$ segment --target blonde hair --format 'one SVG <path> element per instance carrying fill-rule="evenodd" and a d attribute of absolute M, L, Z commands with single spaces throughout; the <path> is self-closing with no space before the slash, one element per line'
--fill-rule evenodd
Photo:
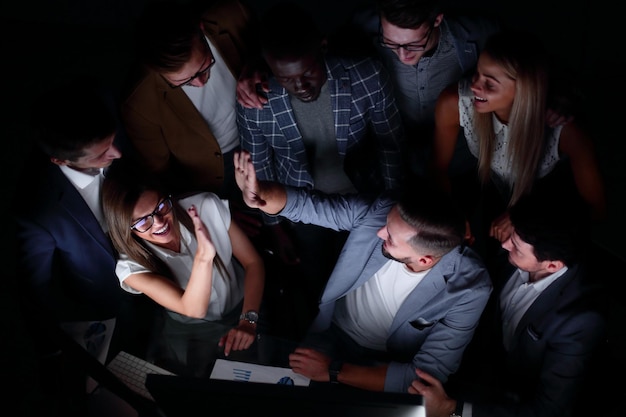
<path fill-rule="evenodd" d="M 508 157 L 511 162 L 509 179 L 511 189 L 508 206 L 513 205 L 521 196 L 530 192 L 536 178 L 545 143 L 548 84 L 548 63 L 547 54 L 535 37 L 527 33 L 508 31 L 504 31 L 492 36 L 486 43 L 483 53 L 488 54 L 495 63 L 502 67 L 508 77 L 515 81 L 515 95 L 508 123 L 509 131 Z M 474 127 L 479 140 L 478 174 L 483 183 L 487 181 L 491 174 L 491 162 L 495 140 L 495 132 L 492 113 L 477 114 L 475 118 Z"/>

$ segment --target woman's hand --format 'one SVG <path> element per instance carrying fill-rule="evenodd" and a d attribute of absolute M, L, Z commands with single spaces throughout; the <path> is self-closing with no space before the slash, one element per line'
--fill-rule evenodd
<path fill-rule="evenodd" d="M 195 256 L 195 258 L 203 261 L 212 262 L 216 254 L 216 250 L 211 240 L 209 232 L 207 228 L 198 215 L 196 207 L 193 205 L 188 209 L 188 213 L 194 224 L 194 228 L 198 246 Z"/>
<path fill-rule="evenodd" d="M 224 348 L 224 355 L 227 356 L 233 351 L 244 350 L 250 347 L 254 341 L 256 336 L 256 324 L 253 324 L 245 320 L 241 320 L 238 326 L 232 329 L 220 339 L 219 346 Z"/>

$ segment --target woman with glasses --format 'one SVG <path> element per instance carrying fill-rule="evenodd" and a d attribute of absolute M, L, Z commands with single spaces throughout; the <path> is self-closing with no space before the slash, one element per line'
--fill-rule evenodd
<path fill-rule="evenodd" d="M 595 219 L 602 219 L 606 212 L 604 185 L 594 153 L 592 140 L 578 124 L 572 121 L 555 127 L 548 127 L 549 88 L 552 92 L 548 53 L 537 38 L 530 33 L 521 31 L 502 31 L 491 36 L 479 57 L 476 70 L 471 78 L 463 79 L 442 92 L 436 106 L 434 144 L 431 172 L 447 189 L 452 189 L 453 180 L 478 179 L 481 188 L 456 186 L 454 190 L 469 214 L 480 204 L 480 218 L 470 218 L 470 224 L 481 225 L 474 235 L 477 244 L 493 245 L 496 250 L 509 238 L 512 229 L 507 210 L 524 195 L 535 191 L 539 187 L 557 192 L 569 192 L 584 199 Z M 490 253 L 489 246 L 485 246 L 483 254 Z M 459 161 L 470 162 L 464 167 Z M 488 241 L 487 236 L 495 238 Z"/>
<path fill-rule="evenodd" d="M 161 342 L 165 358 L 190 370 L 190 374 L 201 376 L 208 370 L 219 348 L 223 348 L 225 355 L 249 348 L 256 338 L 258 317 L 263 293 L 265 273 L 263 261 L 246 235 L 231 218 L 228 202 L 209 192 L 196 193 L 180 199 L 174 198 L 166 193 L 158 186 L 123 168 L 110 169 L 103 185 L 102 202 L 112 241 L 119 254 L 116 270 L 122 288 L 131 293 L 146 295 L 165 308 L 166 314 Z M 177 372 L 182 375 L 188 371 L 182 369 Z"/>

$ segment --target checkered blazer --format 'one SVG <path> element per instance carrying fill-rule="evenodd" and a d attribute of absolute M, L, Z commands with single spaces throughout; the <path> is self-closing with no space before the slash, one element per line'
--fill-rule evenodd
<path fill-rule="evenodd" d="M 343 158 L 371 133 L 377 143 L 379 168 L 386 189 L 396 188 L 401 180 L 401 147 L 404 140 L 404 131 L 394 97 L 389 77 L 378 61 L 368 58 L 357 61 L 327 56 L 325 61 L 335 123 L 336 138 L 339 154 Z M 267 103 L 262 109 L 246 108 L 238 104 L 238 122 L 242 148 L 250 152 L 259 180 L 271 180 L 297 187 L 314 188 L 313 178 L 310 173 L 304 144 L 294 116 L 287 91 L 271 77 Z"/>

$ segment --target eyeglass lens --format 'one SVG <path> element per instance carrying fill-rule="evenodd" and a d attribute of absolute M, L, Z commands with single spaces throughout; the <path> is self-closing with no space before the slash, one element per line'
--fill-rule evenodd
<path fill-rule="evenodd" d="M 430 27 L 425 37 L 425 42 L 418 44 L 417 43 L 401 44 L 390 43 L 386 42 L 382 33 L 379 34 L 379 40 L 381 45 L 389 49 L 395 50 L 402 49 L 406 51 L 413 52 L 424 51 L 430 39 L 433 27 Z"/>
<path fill-rule="evenodd" d="M 131 224 L 131 229 L 134 229 L 141 233 L 148 231 L 152 226 L 154 222 L 154 216 L 156 215 L 162 217 L 166 215 L 171 211 L 172 207 L 172 203 L 169 197 L 160 202 L 152 213 L 139 219 L 132 225 Z"/>

